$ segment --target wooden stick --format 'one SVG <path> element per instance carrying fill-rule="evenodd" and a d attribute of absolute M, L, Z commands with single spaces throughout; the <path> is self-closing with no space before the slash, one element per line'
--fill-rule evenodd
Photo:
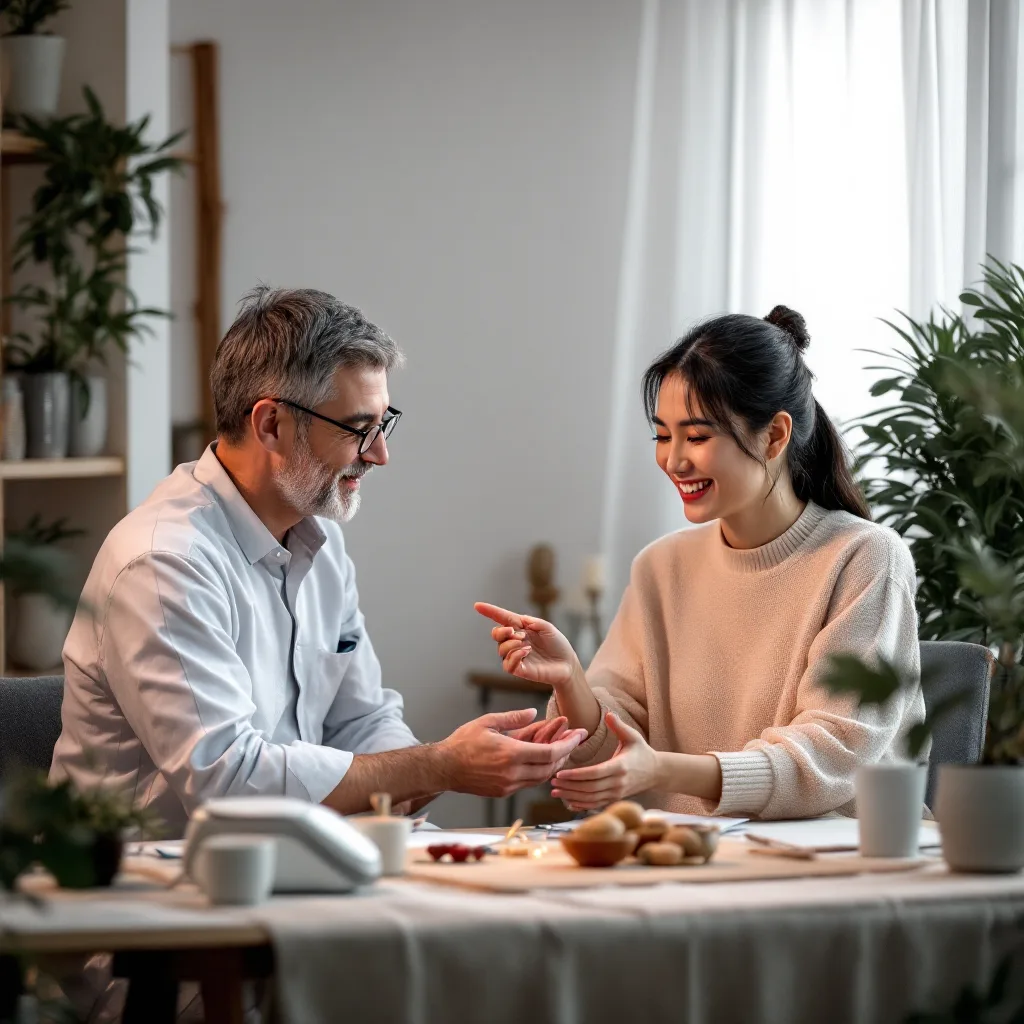
<path fill-rule="evenodd" d="M 202 416 L 206 439 L 213 440 L 215 420 L 209 374 L 221 333 L 220 320 L 222 240 L 221 236 L 223 209 L 221 193 L 218 116 L 218 50 L 216 42 L 197 42 L 190 47 L 193 77 L 193 151 L 196 170 L 196 296 L 195 313 L 199 354 L 197 383 L 200 391 Z"/>

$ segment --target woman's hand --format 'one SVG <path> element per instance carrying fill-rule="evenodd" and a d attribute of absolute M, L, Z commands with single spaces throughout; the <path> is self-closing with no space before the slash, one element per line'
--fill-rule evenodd
<path fill-rule="evenodd" d="M 661 764 L 659 755 L 639 732 L 628 726 L 612 713 L 607 713 L 604 718 L 608 726 L 619 738 L 619 746 L 612 758 L 604 762 L 586 767 L 560 770 L 552 779 L 552 795 L 563 800 L 569 808 L 576 811 L 602 808 L 618 800 L 655 788 L 661 788 Z"/>
<path fill-rule="evenodd" d="M 475 610 L 498 624 L 492 631 L 492 637 L 498 644 L 498 652 L 502 659 L 504 671 L 513 676 L 548 684 L 555 688 L 570 682 L 575 674 L 582 676 L 582 668 L 570 643 L 551 623 L 536 617 L 514 613 L 506 609 L 486 603 L 475 603 Z"/>

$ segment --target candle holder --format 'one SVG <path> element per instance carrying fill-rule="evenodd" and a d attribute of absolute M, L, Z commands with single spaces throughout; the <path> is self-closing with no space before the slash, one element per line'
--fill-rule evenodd
<path fill-rule="evenodd" d="M 555 563 L 555 552 L 549 544 L 538 544 L 530 552 L 527 570 L 527 576 L 530 587 L 530 601 L 537 608 L 539 617 L 546 620 L 550 620 L 550 609 L 560 596 L 560 590 L 554 585 Z"/>
<path fill-rule="evenodd" d="M 600 615 L 600 601 L 603 594 L 602 589 L 592 586 L 588 586 L 585 591 L 590 607 L 589 618 L 597 647 L 599 647 L 603 641 L 603 634 Z"/>

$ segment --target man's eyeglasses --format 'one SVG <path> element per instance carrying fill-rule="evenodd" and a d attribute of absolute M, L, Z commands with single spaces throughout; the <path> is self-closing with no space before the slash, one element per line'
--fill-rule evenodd
<path fill-rule="evenodd" d="M 358 454 L 363 455 L 371 448 L 381 433 L 386 440 L 391 436 L 402 414 L 400 410 L 389 406 L 382 422 L 365 429 L 357 428 L 345 423 L 337 421 L 287 399 L 279 398 L 271 399 L 324 421 L 341 430 L 360 438 Z"/>

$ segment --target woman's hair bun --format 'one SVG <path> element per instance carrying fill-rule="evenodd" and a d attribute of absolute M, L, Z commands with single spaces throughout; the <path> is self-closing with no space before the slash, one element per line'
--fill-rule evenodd
<path fill-rule="evenodd" d="M 778 326 L 792 338 L 797 347 L 801 352 L 807 349 L 810 343 L 810 338 L 803 315 L 783 305 L 776 305 L 764 319 L 768 322 Z"/>

